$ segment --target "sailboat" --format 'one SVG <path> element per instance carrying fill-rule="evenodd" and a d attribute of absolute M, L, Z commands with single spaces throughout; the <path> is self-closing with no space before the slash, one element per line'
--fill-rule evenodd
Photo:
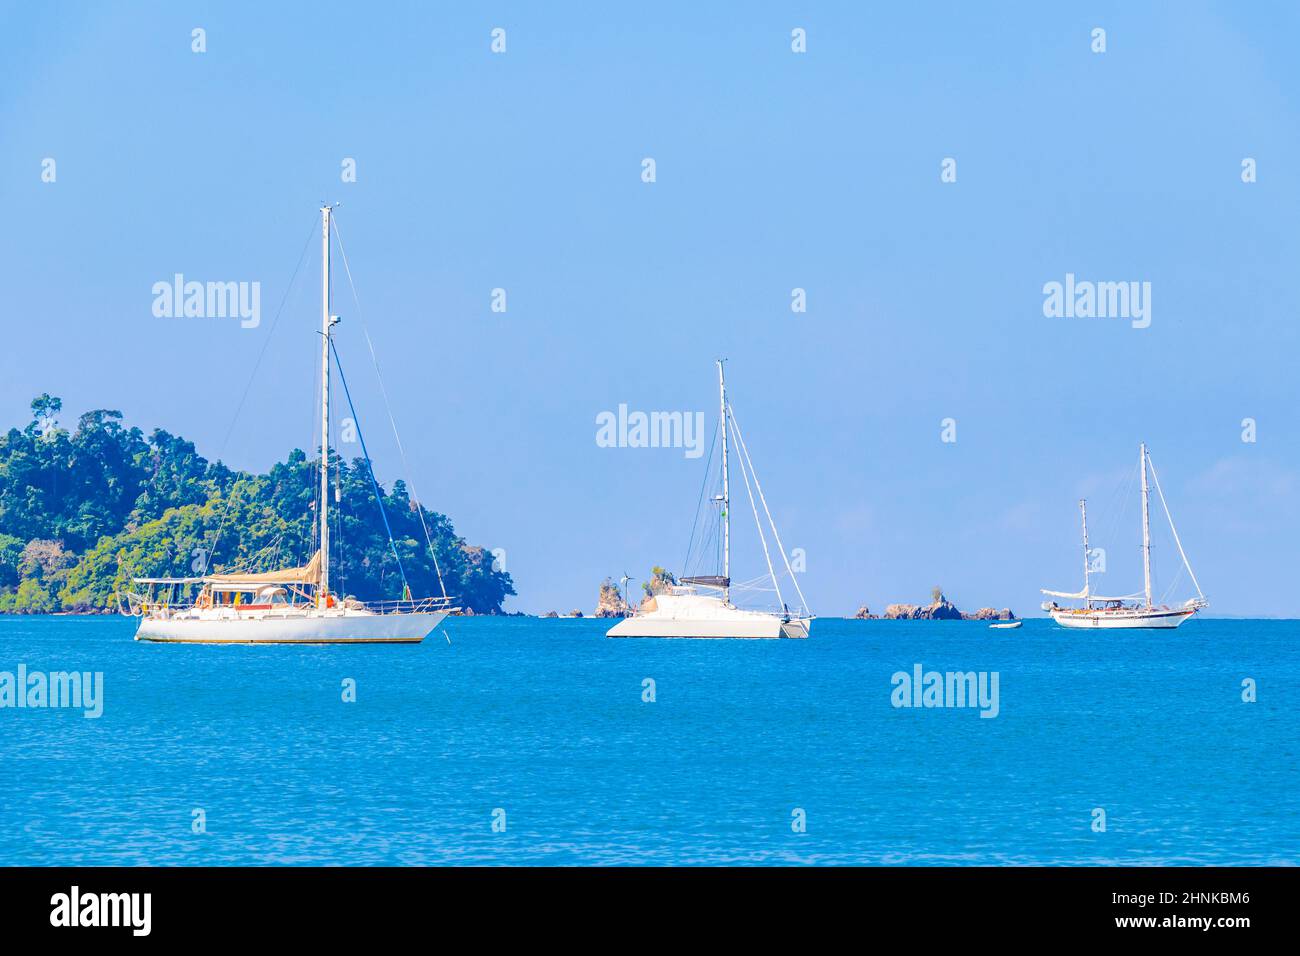
<path fill-rule="evenodd" d="M 1112 597 L 1093 594 L 1091 588 L 1092 564 L 1088 538 L 1086 500 L 1080 500 L 1084 561 L 1084 588 L 1077 592 L 1065 592 L 1043 589 L 1042 593 L 1054 598 L 1084 601 L 1082 607 L 1060 607 L 1056 601 L 1045 602 L 1042 606 L 1059 625 L 1070 628 L 1168 629 L 1177 627 L 1208 604 L 1184 551 L 1147 448 L 1143 442 L 1140 447 L 1142 518 L 1142 548 L 1144 575 L 1143 593 Z M 1197 596 L 1178 606 L 1158 605 L 1153 602 L 1152 589 L 1148 470 L 1154 482 L 1182 562 L 1197 592 Z"/>
<path fill-rule="evenodd" d="M 808 638 L 813 617 L 806 609 L 806 603 L 781 541 L 727 397 L 723 361 L 717 361 L 720 403 L 719 430 L 721 437 L 721 493 L 710 500 L 720 508 L 721 574 L 685 576 L 653 595 L 642 608 L 612 627 L 605 636 L 612 638 L 652 637 L 667 638 Z M 740 608 L 732 602 L 731 558 L 729 430 L 740 454 L 738 458 L 779 609 L 774 611 Z M 794 611 L 785 604 L 758 511 L 760 502 L 775 542 L 798 597 L 800 606 Z"/>
<path fill-rule="evenodd" d="M 407 600 L 367 603 L 338 595 L 331 589 L 329 504 L 330 496 L 330 358 L 333 347 L 332 328 L 340 319 L 331 313 L 331 205 L 321 207 L 322 267 L 322 381 L 319 516 L 319 549 L 304 566 L 259 573 L 216 573 L 193 577 L 132 579 L 145 593 L 129 592 L 122 612 L 141 617 L 135 637 L 137 641 L 207 644 L 314 644 L 419 643 L 452 612 L 451 599 L 445 595 L 418 600 Z M 181 596 L 197 588 L 197 596 L 192 603 L 185 603 Z"/>

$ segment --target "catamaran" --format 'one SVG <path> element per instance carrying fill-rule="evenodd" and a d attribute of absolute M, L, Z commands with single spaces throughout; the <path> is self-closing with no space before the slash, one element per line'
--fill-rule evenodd
<path fill-rule="evenodd" d="M 1084 601 L 1082 607 L 1060 607 L 1056 601 L 1045 602 L 1042 606 L 1058 624 L 1070 628 L 1168 629 L 1177 627 L 1208 604 L 1183 549 L 1153 464 L 1143 442 L 1140 447 L 1142 518 L 1142 550 L 1144 574 L 1144 589 L 1142 593 L 1111 597 L 1093 594 L 1091 588 L 1093 562 L 1088 539 L 1086 500 L 1080 500 L 1084 559 L 1084 588 L 1077 592 L 1065 592 L 1043 589 L 1042 593 L 1054 598 Z M 1153 603 L 1152 588 L 1148 469 L 1154 483 L 1184 566 L 1197 592 L 1197 596 L 1176 607 Z"/>
<path fill-rule="evenodd" d="M 209 644 L 313 644 L 418 643 L 435 630 L 453 609 L 444 589 L 442 596 L 411 601 L 408 589 L 404 589 L 404 600 L 367 603 L 336 594 L 331 588 L 329 503 L 330 497 L 330 360 L 333 349 L 332 328 L 340 319 L 331 313 L 331 205 L 321 207 L 322 269 L 322 375 L 320 485 L 318 502 L 319 548 L 304 566 L 263 572 L 215 573 L 192 577 L 134 578 L 134 584 L 146 593 L 128 592 L 121 611 L 141 618 L 135 637 L 139 641 Z M 183 596 L 197 589 L 196 599 L 186 604 Z"/>
<path fill-rule="evenodd" d="M 727 397 L 723 361 L 717 361 L 720 402 L 719 431 L 721 438 L 721 492 L 709 500 L 720 510 L 721 574 L 686 576 L 667 584 L 631 616 L 623 619 L 607 632 L 607 637 L 714 638 L 807 638 L 812 618 L 781 541 Z M 780 610 L 761 610 L 738 607 L 732 601 L 729 467 L 728 431 L 741 455 L 738 459 L 762 545 L 769 576 Z M 758 510 L 760 502 L 776 545 L 800 602 L 793 611 L 784 601 Z"/>

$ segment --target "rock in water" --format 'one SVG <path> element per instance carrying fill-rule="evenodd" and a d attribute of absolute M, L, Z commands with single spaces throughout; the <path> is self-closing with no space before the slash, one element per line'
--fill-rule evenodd
<path fill-rule="evenodd" d="M 597 618 L 621 618 L 626 617 L 631 613 L 629 608 L 618 588 L 611 579 L 607 578 L 600 586 L 597 608 L 592 615 Z"/>
<path fill-rule="evenodd" d="M 883 615 L 885 619 L 900 620 L 960 620 L 963 616 L 959 609 L 945 598 L 938 602 L 925 606 L 920 606 L 908 604 L 890 604 Z"/>
<path fill-rule="evenodd" d="M 963 613 L 962 618 L 968 620 L 987 621 L 992 620 L 1011 621 L 1016 619 L 1015 615 L 1009 608 L 1005 608 L 1000 611 L 990 607 L 984 607 L 972 613 Z"/>
<path fill-rule="evenodd" d="M 933 604 L 923 609 L 925 613 L 925 619 L 934 620 L 962 620 L 962 613 L 957 607 L 945 598 L 939 602 Z"/>
<path fill-rule="evenodd" d="M 887 606 L 883 615 L 884 619 L 891 620 L 900 620 L 917 619 L 920 608 L 916 605 L 897 603 Z"/>

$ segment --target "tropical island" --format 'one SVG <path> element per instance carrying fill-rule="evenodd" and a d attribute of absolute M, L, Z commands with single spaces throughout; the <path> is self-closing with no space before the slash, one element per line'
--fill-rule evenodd
<path fill-rule="evenodd" d="M 199 456 L 193 443 L 158 428 L 149 433 L 123 424 L 121 412 L 101 409 L 84 413 L 72 432 L 57 426 L 62 400 L 45 394 L 31 402 L 32 422 L 0 437 L 0 613 L 104 612 L 117 609 L 117 595 L 135 577 L 191 576 L 205 571 L 262 570 L 303 562 L 315 549 L 314 497 L 319 485 L 319 462 L 297 448 L 263 475 L 234 470 Z M 499 614 L 504 597 L 516 594 L 510 574 L 493 569 L 492 553 L 457 536 L 448 517 L 416 504 L 399 478 L 387 492 L 373 480 L 366 459 L 331 456 L 331 478 L 336 482 L 332 560 L 337 591 L 365 601 L 400 599 L 403 589 L 398 560 L 415 597 L 439 594 L 438 567 L 448 593 L 468 613 Z M 384 521 L 392 528 L 392 546 Z"/>

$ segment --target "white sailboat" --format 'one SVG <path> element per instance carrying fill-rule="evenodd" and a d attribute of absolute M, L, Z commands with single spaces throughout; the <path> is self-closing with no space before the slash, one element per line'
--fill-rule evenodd
<path fill-rule="evenodd" d="M 449 597 L 367 603 L 336 595 L 330 587 L 329 464 L 330 438 L 330 363 L 332 327 L 340 320 L 330 311 L 331 267 L 331 207 L 326 205 L 321 208 L 322 266 L 322 383 L 319 515 L 319 549 L 305 566 L 261 573 L 219 573 L 193 577 L 133 579 L 146 593 L 128 593 L 123 612 L 141 617 L 135 637 L 138 641 L 208 644 L 313 644 L 418 643 L 431 633 L 453 608 Z M 191 588 L 199 591 L 193 603 L 184 603 L 181 596 Z"/>
<path fill-rule="evenodd" d="M 721 436 L 721 493 L 711 500 L 720 510 L 722 561 L 721 574 L 683 577 L 652 597 L 644 607 L 612 627 L 606 635 L 612 638 L 650 637 L 674 638 L 807 638 L 812 618 L 779 536 L 727 398 L 722 360 L 717 361 L 720 401 L 719 429 Z M 780 610 L 768 611 L 737 607 L 732 601 L 729 466 L 729 430 L 740 453 L 741 471 L 759 532 L 769 576 Z M 775 542 L 799 599 L 799 607 L 793 611 L 785 603 L 758 512 L 760 502 Z"/>
<path fill-rule="evenodd" d="M 1054 598 L 1084 601 L 1082 607 L 1060 607 L 1056 601 L 1045 602 L 1042 606 L 1059 625 L 1070 628 L 1169 629 L 1177 627 L 1208 604 L 1185 554 L 1152 462 L 1144 443 L 1140 447 L 1144 589 L 1142 593 L 1113 597 L 1094 594 L 1091 589 L 1092 566 L 1088 539 L 1086 501 L 1080 500 L 1084 559 L 1084 588 L 1077 592 L 1065 592 L 1043 589 L 1042 593 Z M 1158 605 L 1153 602 L 1152 591 L 1148 469 L 1154 482 L 1181 559 L 1197 592 L 1197 596 L 1178 606 Z"/>

